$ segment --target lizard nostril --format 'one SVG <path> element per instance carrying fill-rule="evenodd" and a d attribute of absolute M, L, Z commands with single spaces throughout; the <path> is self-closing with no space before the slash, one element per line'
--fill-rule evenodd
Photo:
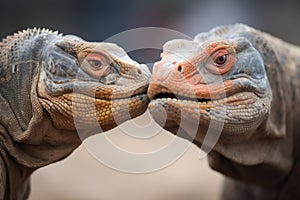
<path fill-rule="evenodd" d="M 178 73 L 179 72 L 182 72 L 182 66 L 180 64 L 177 68 Z"/>
<path fill-rule="evenodd" d="M 142 74 L 142 71 L 139 69 L 137 69 L 137 73 L 140 74 Z"/>

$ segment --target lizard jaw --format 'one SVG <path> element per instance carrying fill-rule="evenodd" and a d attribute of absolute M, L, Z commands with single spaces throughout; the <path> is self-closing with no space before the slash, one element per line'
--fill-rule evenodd
<path fill-rule="evenodd" d="M 41 105 L 47 110 L 51 117 L 54 125 L 57 128 L 61 128 L 70 130 L 74 130 L 76 128 L 84 129 L 87 128 L 89 129 L 95 126 L 100 126 L 104 131 L 106 126 L 115 126 L 125 121 L 138 116 L 144 112 L 147 108 L 147 105 L 149 101 L 146 94 L 142 93 L 129 97 L 111 100 L 101 99 L 94 98 L 84 94 L 76 93 L 70 93 L 55 97 L 39 98 Z"/>
<path fill-rule="evenodd" d="M 261 123 L 261 122 L 267 118 L 270 110 L 270 103 L 267 98 L 260 98 L 252 92 L 239 92 L 227 97 L 219 99 L 207 99 L 203 101 L 197 101 L 194 99 L 184 99 L 176 98 L 166 95 L 163 98 L 164 93 L 155 96 L 151 101 L 148 107 L 150 112 L 155 120 L 159 123 L 166 120 L 159 119 L 163 116 L 167 116 L 167 120 L 175 121 L 179 127 L 182 122 L 186 121 L 203 126 L 208 127 L 212 119 L 213 120 L 224 124 L 223 131 L 231 135 L 236 135 L 245 131 L 250 131 L 257 128 Z"/>

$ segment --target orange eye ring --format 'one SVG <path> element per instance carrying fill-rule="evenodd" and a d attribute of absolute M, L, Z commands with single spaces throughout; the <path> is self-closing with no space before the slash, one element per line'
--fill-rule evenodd
<path fill-rule="evenodd" d="M 215 74 L 219 74 L 221 75 L 226 73 L 227 72 L 234 66 L 235 62 L 235 54 L 232 50 L 231 52 L 226 49 L 220 49 L 211 55 L 211 60 L 214 62 L 211 64 L 206 65 L 206 68 L 211 72 Z"/>

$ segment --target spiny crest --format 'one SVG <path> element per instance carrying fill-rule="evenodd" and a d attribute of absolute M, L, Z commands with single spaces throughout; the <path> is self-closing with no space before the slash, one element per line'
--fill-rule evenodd
<path fill-rule="evenodd" d="M 12 54 L 11 57 L 14 53 L 18 53 L 25 42 L 28 41 L 35 36 L 42 34 L 54 34 L 62 36 L 62 34 L 59 34 L 58 31 L 54 31 L 47 29 L 43 28 L 43 29 L 34 27 L 36 28 L 28 28 L 13 34 L 13 35 L 8 36 L 1 41 L 3 42 L 0 42 L 0 63 L 2 66 L 7 64 L 9 60 L 8 56 L 10 55 L 8 54 Z"/>
<path fill-rule="evenodd" d="M 30 28 L 22 30 L 23 31 L 17 31 L 19 32 L 12 34 L 14 35 L 10 35 L 3 39 L 1 43 L 0 44 L 1 46 L 16 40 L 27 40 L 34 36 L 41 34 L 54 34 L 61 35 L 63 34 L 59 34 L 58 31 L 54 31 L 44 28 L 39 28 L 33 27 L 35 28 Z"/>

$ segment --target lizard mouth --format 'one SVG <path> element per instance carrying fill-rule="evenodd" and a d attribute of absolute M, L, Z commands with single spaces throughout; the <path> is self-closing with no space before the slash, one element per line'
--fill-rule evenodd
<path fill-rule="evenodd" d="M 178 95 L 174 93 L 159 93 L 154 96 L 152 100 L 163 99 L 169 100 L 186 101 L 190 101 L 202 103 L 207 103 L 212 101 L 212 99 L 210 98 L 194 98 L 186 96 L 180 95 Z"/>
<path fill-rule="evenodd" d="M 226 94 L 216 96 L 208 93 L 204 95 L 200 98 L 190 95 L 178 92 L 174 93 L 166 88 L 160 88 L 160 89 L 148 92 L 148 97 L 151 101 L 149 106 L 152 107 L 155 105 L 163 105 L 163 107 L 177 107 L 181 109 L 186 109 L 184 108 L 195 109 L 189 113 L 197 112 L 197 109 L 199 109 L 198 112 L 202 109 L 209 113 L 211 109 L 219 107 L 237 108 L 241 105 L 248 105 L 252 104 L 260 98 L 252 92 L 243 92 L 237 91 L 234 93 L 226 95 Z"/>
<path fill-rule="evenodd" d="M 224 95 L 217 95 L 219 96 L 214 95 L 206 94 L 200 97 L 196 97 L 196 95 L 189 95 L 182 92 L 178 92 L 174 93 L 174 92 L 165 87 L 157 87 L 153 90 L 148 90 L 148 98 L 153 101 L 162 101 L 166 102 L 171 101 L 175 101 L 179 103 L 189 102 L 193 104 L 195 103 L 200 104 L 208 104 L 217 103 L 219 99 L 220 100 L 226 98 L 226 96 Z"/>
<path fill-rule="evenodd" d="M 187 85 L 187 87 L 177 86 L 175 84 L 167 83 L 169 84 L 164 83 L 164 85 L 160 83 L 150 82 L 148 90 L 148 96 L 150 100 L 156 101 L 158 100 L 167 102 L 169 101 L 186 102 L 202 104 L 215 104 L 229 102 L 234 102 L 250 98 L 258 98 L 263 99 L 269 95 L 266 91 L 266 88 L 264 82 L 261 82 L 264 84 L 259 84 L 259 80 L 255 80 L 247 76 L 235 76 L 230 79 L 225 80 L 220 84 L 214 84 L 208 85 L 204 84 L 200 85 Z M 242 95 L 246 93 L 248 94 L 246 96 Z"/>

